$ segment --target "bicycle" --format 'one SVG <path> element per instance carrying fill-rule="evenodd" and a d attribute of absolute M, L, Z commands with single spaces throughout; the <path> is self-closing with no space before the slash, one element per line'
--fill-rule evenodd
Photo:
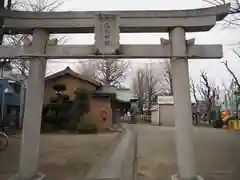
<path fill-rule="evenodd" d="M 6 149 L 8 145 L 8 137 L 4 132 L 0 132 L 0 151 L 2 151 L 6 150 Z"/>

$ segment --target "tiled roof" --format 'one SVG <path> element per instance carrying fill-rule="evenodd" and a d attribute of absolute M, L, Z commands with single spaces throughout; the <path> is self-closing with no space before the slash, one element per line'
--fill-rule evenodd
<path fill-rule="evenodd" d="M 83 75 L 77 73 L 71 70 L 70 67 L 67 67 L 67 68 L 63 70 L 51 75 L 46 77 L 45 80 L 46 81 L 47 81 L 57 78 L 61 76 L 68 75 L 72 76 L 83 81 L 86 81 L 98 87 L 101 87 L 101 83 L 95 80 L 89 78 Z"/>
<path fill-rule="evenodd" d="M 130 89 L 122 88 L 118 88 L 117 90 L 116 88 L 116 92 L 117 98 L 118 100 L 124 102 L 130 102 L 132 100 L 137 100 L 137 98 Z"/>
<path fill-rule="evenodd" d="M 114 94 L 116 95 L 116 99 L 123 102 L 130 102 L 132 100 L 137 100 L 137 97 L 132 93 L 130 89 L 122 88 L 116 88 L 115 86 L 107 85 L 103 85 L 102 88 L 95 92 L 95 94 Z"/>
<path fill-rule="evenodd" d="M 96 93 L 103 94 L 116 94 L 116 87 L 115 86 L 107 85 L 103 85 L 101 89 L 97 90 Z"/>

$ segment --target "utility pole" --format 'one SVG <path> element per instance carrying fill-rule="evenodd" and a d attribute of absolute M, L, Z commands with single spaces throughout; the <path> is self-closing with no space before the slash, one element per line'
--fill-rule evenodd
<path fill-rule="evenodd" d="M 10 10 L 12 5 L 12 0 L 8 0 L 7 5 L 7 9 Z"/>
<path fill-rule="evenodd" d="M 20 97 L 20 102 L 19 117 L 19 125 L 20 127 L 18 128 L 22 128 L 24 115 L 25 103 L 26 91 L 26 87 L 25 83 L 26 79 L 22 80 L 21 79 L 21 83 L 20 86 L 21 84 Z"/>
<path fill-rule="evenodd" d="M 148 71 L 147 78 L 148 83 L 147 81 L 148 85 L 147 83 L 148 89 L 148 111 L 149 111 L 150 111 L 152 104 L 152 87 L 153 89 L 152 84 L 152 60 L 149 60 L 148 65 L 148 69 L 147 67 Z M 150 113 L 150 112 L 147 112 L 149 113 Z"/>
<path fill-rule="evenodd" d="M 25 70 L 26 72 L 26 61 L 24 61 L 23 60 L 22 65 L 21 73 L 24 77 L 23 81 L 21 78 L 21 83 L 20 98 L 20 102 L 19 117 L 19 121 L 20 123 L 19 122 L 20 127 L 18 128 L 22 128 L 24 115 L 25 106 L 26 94 L 26 90 L 27 90 L 26 86 L 27 76 Z M 24 46 L 27 46 L 30 42 L 29 38 L 27 34 L 25 34 L 24 37 Z"/>

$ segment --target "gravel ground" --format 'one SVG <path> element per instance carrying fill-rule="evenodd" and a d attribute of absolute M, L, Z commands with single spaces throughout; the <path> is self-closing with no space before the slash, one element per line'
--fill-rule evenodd
<path fill-rule="evenodd" d="M 118 133 L 103 133 L 105 134 L 91 135 L 57 135 L 55 134 L 41 135 L 40 154 L 40 165 L 39 170 L 47 176 L 44 180 L 73 180 L 77 176 L 82 178 L 97 160 L 98 160 L 108 147 L 110 143 L 114 140 Z M 9 142 L 9 146 L 5 152 L 0 152 L 0 180 L 6 180 L 18 172 L 18 163 L 20 148 L 20 137 L 11 137 Z"/>
<path fill-rule="evenodd" d="M 226 129 L 219 129 L 200 127 L 194 129 L 195 135 L 194 133 L 196 148 L 196 157 L 197 173 L 202 176 L 206 180 L 240 180 L 240 132 L 236 132 Z M 159 127 L 148 125 L 135 125 L 138 132 L 138 156 L 139 160 L 138 175 L 138 180 L 170 180 L 171 175 L 177 172 L 175 148 L 174 128 L 168 127 Z"/>

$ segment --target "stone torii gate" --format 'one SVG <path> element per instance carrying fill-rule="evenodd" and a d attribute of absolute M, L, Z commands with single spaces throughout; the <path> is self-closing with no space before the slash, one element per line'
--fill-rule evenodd
<path fill-rule="evenodd" d="M 216 21 L 220 21 L 229 13 L 229 4 L 204 9 L 184 10 L 162 11 L 119 11 L 91 12 L 27 12 L 0 10 L 0 16 L 4 21 L 3 30 L 4 34 L 13 34 L 24 33 L 33 35 L 33 39 L 31 43 L 26 43 L 24 47 L 0 46 L 0 58 L 26 59 L 30 59 L 30 67 L 26 100 L 26 105 L 23 126 L 23 133 L 20 160 L 20 165 L 18 179 L 23 180 L 31 179 L 36 176 L 38 167 L 39 144 L 42 106 L 43 102 L 44 82 L 46 67 L 46 59 L 72 59 L 127 58 L 170 58 L 173 81 L 173 91 L 175 103 L 176 133 L 177 160 L 179 171 L 179 175 L 172 176 L 172 179 L 192 180 L 201 177 L 196 176 L 193 133 L 189 82 L 188 59 L 211 59 L 222 58 L 223 54 L 221 45 L 194 45 L 194 39 L 186 40 L 186 32 L 193 32 L 208 31 L 216 25 Z M 139 33 L 141 32 L 149 33 L 162 32 L 169 32 L 169 40 L 161 39 L 161 44 L 157 45 L 125 45 L 119 43 L 119 33 Z M 55 34 L 60 33 L 95 33 L 95 44 L 91 45 L 58 45 L 48 39 L 51 33 Z"/>

